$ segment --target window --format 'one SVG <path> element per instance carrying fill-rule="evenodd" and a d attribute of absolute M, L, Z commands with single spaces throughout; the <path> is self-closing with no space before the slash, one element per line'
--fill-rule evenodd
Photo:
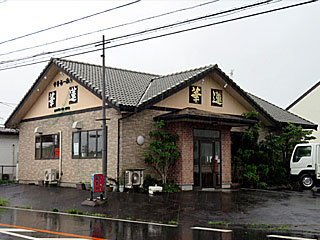
<path fill-rule="evenodd" d="M 299 162 L 299 160 L 303 157 L 310 157 L 311 155 L 311 146 L 299 146 L 301 147 L 297 147 L 294 154 L 293 161 L 294 162 Z"/>
<path fill-rule="evenodd" d="M 52 135 L 44 135 L 36 136 L 35 143 L 35 159 L 39 160 L 40 159 L 58 159 L 59 157 L 59 136 L 58 134 L 54 134 Z"/>
<path fill-rule="evenodd" d="M 88 131 L 73 132 L 72 147 L 72 157 L 75 158 L 101 158 L 102 156 L 102 130 L 92 130 Z"/>

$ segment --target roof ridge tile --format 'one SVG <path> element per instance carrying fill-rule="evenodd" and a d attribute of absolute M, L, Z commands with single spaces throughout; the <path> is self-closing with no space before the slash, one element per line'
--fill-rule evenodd
<path fill-rule="evenodd" d="M 86 62 L 82 62 L 70 60 L 58 58 L 53 58 L 53 61 L 65 61 L 71 63 L 75 63 L 77 64 L 90 66 L 102 68 L 102 66 L 97 64 L 88 63 Z M 119 68 L 108 66 L 105 67 L 108 69 L 117 70 L 130 72 L 135 73 L 147 75 L 153 76 L 157 77 L 161 75 L 137 71 L 127 69 Z M 72 69 L 69 67 L 63 67 L 66 69 Z M 62 62 L 61 64 L 63 64 Z"/>

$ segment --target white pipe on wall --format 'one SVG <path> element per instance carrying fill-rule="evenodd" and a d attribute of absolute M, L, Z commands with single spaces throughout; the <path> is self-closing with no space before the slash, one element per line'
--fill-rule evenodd
<path fill-rule="evenodd" d="M 59 131 L 59 139 L 60 137 L 59 142 L 59 177 L 58 179 L 59 183 L 61 181 L 62 169 L 62 131 Z"/>

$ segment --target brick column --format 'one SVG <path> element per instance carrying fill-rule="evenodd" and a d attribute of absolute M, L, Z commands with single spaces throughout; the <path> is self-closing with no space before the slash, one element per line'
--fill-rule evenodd
<path fill-rule="evenodd" d="M 222 128 L 221 131 L 221 148 L 222 168 L 222 187 L 224 187 L 224 183 L 226 184 L 225 187 L 229 187 L 231 186 L 226 186 L 231 183 L 232 179 L 231 178 L 231 139 L 230 128 Z"/>
<path fill-rule="evenodd" d="M 170 180 L 174 180 L 176 184 L 193 184 L 193 129 L 188 122 L 177 122 L 168 124 L 167 129 L 170 133 L 176 133 L 179 137 L 179 141 L 177 142 L 178 150 L 181 154 L 175 165 L 169 175 Z"/>

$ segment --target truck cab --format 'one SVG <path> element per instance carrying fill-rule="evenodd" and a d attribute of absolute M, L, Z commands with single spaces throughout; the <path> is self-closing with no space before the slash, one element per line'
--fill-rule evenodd
<path fill-rule="evenodd" d="M 300 185 L 305 189 L 311 189 L 316 183 L 318 179 L 320 179 L 319 165 L 320 163 L 319 159 L 320 155 L 320 143 L 307 143 L 305 144 L 297 144 L 295 147 L 290 160 L 290 172 L 294 179 L 299 180 Z"/>

